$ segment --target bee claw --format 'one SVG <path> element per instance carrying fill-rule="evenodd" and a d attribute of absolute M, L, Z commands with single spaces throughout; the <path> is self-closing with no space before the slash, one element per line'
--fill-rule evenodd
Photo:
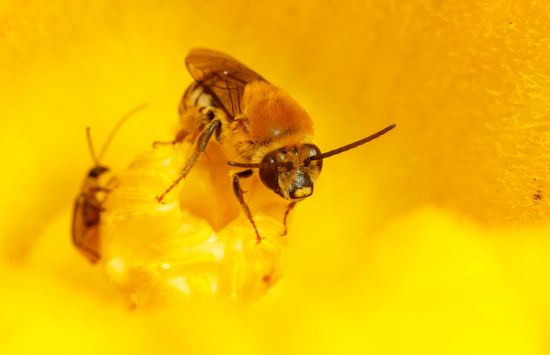
<path fill-rule="evenodd" d="M 180 143 L 185 139 L 188 134 L 188 132 L 184 130 L 180 130 L 172 141 L 153 141 L 152 146 L 154 147 L 152 148 L 157 148 L 162 145 L 170 145 L 175 146 L 175 145 Z"/>
<path fill-rule="evenodd" d="M 158 148 L 160 146 L 171 145 L 173 146 L 178 142 L 175 140 L 171 141 L 154 141 L 152 144 L 153 148 Z"/>

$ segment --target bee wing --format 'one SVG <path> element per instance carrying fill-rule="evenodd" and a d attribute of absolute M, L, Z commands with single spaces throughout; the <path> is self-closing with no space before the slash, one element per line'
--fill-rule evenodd
<path fill-rule="evenodd" d="M 188 55 L 186 59 L 186 64 L 189 72 L 196 82 L 206 91 L 213 94 L 229 115 L 233 118 L 238 114 L 242 112 L 241 107 L 241 98 L 244 92 L 246 85 L 255 81 L 266 81 L 264 78 L 235 59 L 223 53 L 207 49 L 193 49 Z"/>

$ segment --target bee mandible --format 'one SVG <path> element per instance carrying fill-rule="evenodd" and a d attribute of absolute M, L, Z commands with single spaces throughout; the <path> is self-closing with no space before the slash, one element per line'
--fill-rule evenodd
<path fill-rule="evenodd" d="M 258 169 L 260 179 L 265 186 L 286 200 L 290 200 L 283 218 L 284 234 L 286 234 L 286 218 L 297 202 L 313 194 L 314 184 L 321 171 L 324 159 L 364 144 L 385 134 L 397 125 L 393 124 L 369 136 L 339 148 L 323 153 L 313 142 L 313 123 L 306 111 L 290 96 L 235 59 L 223 53 L 207 49 L 192 49 L 186 59 L 186 66 L 194 80 L 183 95 L 179 110 L 182 127 L 173 143 L 186 139 L 194 141 L 194 150 L 186 162 L 178 178 L 156 199 L 160 202 L 188 174 L 199 157 L 214 136 L 230 166 L 245 169 L 233 175 L 233 191 L 255 232 L 258 243 L 261 239 L 250 209 L 244 199 L 240 181 L 253 175 L 254 169 Z"/>
<path fill-rule="evenodd" d="M 91 137 L 90 127 L 86 127 L 86 135 L 89 151 L 94 164 L 87 174 L 82 185 L 80 192 L 76 199 L 73 210 L 72 229 L 72 241 L 75 247 L 93 264 L 97 263 L 101 259 L 100 248 L 100 237 L 99 230 L 105 197 L 109 191 L 109 187 L 101 185 L 100 178 L 110 169 L 100 163 L 100 162 L 112 140 L 125 121 L 137 112 L 143 109 L 147 105 L 143 104 L 131 110 L 121 117 L 105 141 L 98 155 L 96 155 Z"/>

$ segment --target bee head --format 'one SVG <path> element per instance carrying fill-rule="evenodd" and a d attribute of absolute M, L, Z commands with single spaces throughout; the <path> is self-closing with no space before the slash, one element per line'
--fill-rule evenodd
<path fill-rule="evenodd" d="M 259 167 L 259 173 L 261 181 L 270 189 L 285 199 L 301 199 L 310 196 L 313 192 L 314 183 L 322 169 L 322 160 L 310 160 L 309 158 L 320 154 L 319 148 L 312 144 L 301 144 L 292 146 L 286 146 L 270 152 L 265 155 Z"/>
<path fill-rule="evenodd" d="M 375 139 L 385 134 L 397 126 L 394 123 L 371 135 L 359 140 L 324 153 L 321 153 L 318 147 L 312 144 L 299 144 L 290 146 L 286 146 L 267 153 L 263 158 L 261 163 L 244 163 L 229 161 L 228 165 L 244 168 L 259 168 L 259 174 L 262 181 L 267 187 L 282 197 L 289 200 L 295 200 L 302 199 L 309 196 L 313 193 L 313 187 L 314 183 L 321 171 L 323 160 L 339 154 L 362 145 Z"/>
<path fill-rule="evenodd" d="M 96 179 L 103 174 L 109 170 L 110 169 L 104 166 L 98 165 L 89 170 L 88 175 L 89 178 L 93 178 Z"/>

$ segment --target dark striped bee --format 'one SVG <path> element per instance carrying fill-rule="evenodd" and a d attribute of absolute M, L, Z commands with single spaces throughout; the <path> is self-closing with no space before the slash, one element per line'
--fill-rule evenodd
<path fill-rule="evenodd" d="M 352 143 L 324 153 L 313 143 L 313 126 L 311 118 L 300 105 L 282 90 L 271 84 L 258 74 L 228 55 L 208 49 L 193 49 L 186 58 L 187 68 L 195 81 L 184 93 L 180 106 L 180 118 L 182 127 L 174 143 L 187 138 L 195 142 L 194 150 L 185 165 L 179 177 L 156 199 L 160 202 L 188 173 L 214 136 L 230 166 L 245 169 L 233 175 L 233 191 L 256 234 L 258 243 L 261 238 L 250 210 L 244 199 L 239 180 L 252 176 L 254 169 L 259 169 L 259 177 L 264 185 L 283 198 L 290 201 L 283 218 L 285 235 L 287 215 L 297 202 L 313 194 L 314 184 L 320 173 L 324 159 L 364 144 L 386 133 L 396 126 L 393 124 L 372 135 Z"/>
<path fill-rule="evenodd" d="M 86 135 L 88 146 L 94 165 L 88 172 L 74 204 L 72 226 L 72 241 L 76 248 L 92 263 L 96 263 L 101 259 L 100 246 L 101 243 L 99 231 L 103 209 L 103 205 L 110 188 L 101 184 L 99 179 L 110 169 L 100 163 L 109 145 L 117 132 L 127 119 L 137 112 L 145 107 L 145 105 L 140 105 L 127 113 L 121 118 L 113 129 L 103 145 L 98 155 L 95 154 L 90 132 L 90 127 L 86 127 Z"/>

